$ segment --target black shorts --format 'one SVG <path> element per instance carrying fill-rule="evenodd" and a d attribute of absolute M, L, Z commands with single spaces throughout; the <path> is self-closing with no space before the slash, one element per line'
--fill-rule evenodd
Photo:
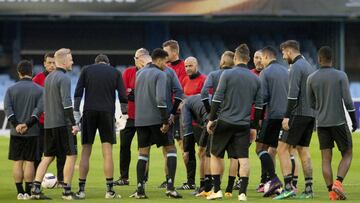
<path fill-rule="evenodd" d="M 164 134 L 159 129 L 163 126 L 161 125 L 154 125 L 150 126 L 146 126 L 136 127 L 137 132 L 138 144 L 138 148 L 143 148 L 148 147 L 156 143 L 157 147 L 166 146 L 172 145 L 173 141 L 173 137 L 170 141 L 168 133 Z"/>
<path fill-rule="evenodd" d="M 77 155 L 77 141 L 76 136 L 72 135 L 72 130 L 70 126 L 62 126 L 64 127 L 59 127 L 55 128 L 45 129 L 44 144 L 44 156 L 49 157 L 59 156 L 63 156 L 64 152 L 67 155 Z"/>
<path fill-rule="evenodd" d="M 82 144 L 93 144 L 97 130 L 99 131 L 101 143 L 105 143 L 116 144 L 116 136 L 115 121 L 114 114 L 109 112 L 99 111 L 84 111 L 84 113 L 82 119 Z"/>
<path fill-rule="evenodd" d="M 314 127 L 315 121 L 316 120 L 312 117 L 304 116 L 294 116 L 290 118 L 289 123 L 289 130 L 287 133 L 283 132 L 285 136 L 281 136 L 281 141 L 282 141 L 292 146 L 296 146 L 309 147 Z"/>
<path fill-rule="evenodd" d="M 263 121 L 260 132 L 257 135 L 256 142 L 258 142 L 269 146 L 275 148 L 277 148 L 281 129 L 282 127 L 282 119 L 267 119 Z"/>
<path fill-rule="evenodd" d="M 204 129 L 197 125 L 196 125 L 191 129 L 193 129 L 193 133 L 183 137 L 183 144 L 184 152 L 188 152 L 195 149 L 195 143 L 200 147 L 206 147 L 207 145 L 208 135 L 206 131 L 206 129 Z M 191 149 L 192 148 L 194 149 Z"/>
<path fill-rule="evenodd" d="M 351 148 L 352 148 L 352 137 L 348 127 L 347 124 L 342 124 L 344 125 L 329 127 L 319 127 L 317 128 L 320 147 L 321 150 L 326 149 L 332 149 L 334 146 L 334 142 L 336 142 L 339 151 L 343 152 Z"/>
<path fill-rule="evenodd" d="M 38 136 L 10 136 L 9 150 L 8 159 L 10 160 L 19 161 L 23 160 L 24 161 L 33 161 L 37 160 L 38 144 Z"/>
<path fill-rule="evenodd" d="M 227 151 L 229 158 L 235 158 L 233 159 L 244 158 L 248 158 L 249 156 L 250 129 L 250 125 L 242 126 L 237 125 L 233 125 L 221 120 L 218 120 L 212 136 L 211 154 L 217 157 L 224 158 L 225 151 Z"/>

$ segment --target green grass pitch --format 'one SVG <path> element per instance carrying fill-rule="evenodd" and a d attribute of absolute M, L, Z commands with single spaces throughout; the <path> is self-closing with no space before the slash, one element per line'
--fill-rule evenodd
<path fill-rule="evenodd" d="M 188 203 L 203 202 L 208 200 L 193 197 L 190 191 L 180 191 L 184 198 L 179 200 L 171 200 L 164 195 L 165 190 L 156 188 L 165 179 L 164 170 L 164 163 L 161 150 L 152 146 L 150 165 L 150 172 L 149 181 L 146 187 L 146 192 L 150 199 L 144 200 L 140 200 L 132 199 L 128 197 L 135 189 L 137 153 L 136 146 L 136 136 L 132 146 L 132 160 L 130 168 L 130 186 L 115 187 L 116 192 L 122 195 L 122 199 L 118 200 L 104 200 L 105 190 L 105 183 L 102 166 L 102 156 L 98 137 L 97 136 L 93 150 L 90 165 L 90 171 L 87 180 L 86 190 L 87 196 L 86 202 L 113 202 L 117 201 L 128 202 L 166 202 L 171 201 Z M 0 146 L 1 150 L 0 155 L 1 162 L 0 173 L 0 202 L 16 202 L 16 190 L 12 176 L 12 162 L 7 160 L 9 137 L 0 137 Z M 360 151 L 358 147 L 360 144 L 360 133 L 353 134 L 354 153 L 352 165 L 348 174 L 344 182 L 344 186 L 348 196 L 347 202 L 360 202 Z M 316 134 L 314 134 L 311 145 L 311 151 L 313 164 L 314 178 L 314 186 L 315 198 L 306 202 L 328 202 L 328 195 L 322 175 L 321 170 L 321 157 Z M 256 185 L 258 184 L 260 173 L 260 163 L 254 151 L 254 144 L 250 149 L 250 162 L 251 168 L 249 185 L 248 190 L 248 202 L 276 202 L 267 198 L 262 198 L 261 194 L 255 192 Z M 178 186 L 185 181 L 186 173 L 181 154 L 178 149 L 178 164 L 176 180 L 176 185 Z M 113 155 L 114 157 L 115 173 L 114 177 L 116 180 L 119 176 L 119 137 L 118 144 L 114 145 Z M 61 189 L 54 189 L 46 190 L 45 188 L 44 193 L 53 198 L 52 202 L 64 202 L 61 199 Z M 338 151 L 334 150 L 333 168 L 336 176 L 336 168 L 340 157 Z M 78 190 L 78 171 L 76 170 L 73 180 L 73 191 Z M 237 202 L 237 191 L 234 191 L 234 196 L 230 199 L 223 199 L 224 202 Z M 303 176 L 301 171 L 299 177 L 299 191 L 303 191 Z M 223 192 L 226 186 L 228 174 L 226 169 L 222 183 Z M 54 162 L 47 171 L 56 173 Z M 281 171 L 277 160 L 277 173 L 281 178 Z M 198 173 L 197 176 L 197 185 L 199 181 Z M 78 146 L 79 152 L 81 151 L 81 146 Z M 228 162 L 225 163 L 227 169 Z M 285 200 L 288 201 L 297 201 L 295 200 Z"/>

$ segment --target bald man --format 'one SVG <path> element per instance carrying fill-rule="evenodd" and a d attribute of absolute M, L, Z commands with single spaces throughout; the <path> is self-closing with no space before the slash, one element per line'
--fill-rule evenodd
<path fill-rule="evenodd" d="M 181 82 L 185 96 L 189 96 L 193 95 L 200 94 L 202 88 L 206 80 L 206 76 L 202 74 L 198 71 L 198 61 L 195 57 L 191 56 L 185 59 L 185 69 L 187 76 Z M 176 189 L 183 190 L 190 190 L 195 189 L 195 179 L 196 169 L 195 146 L 195 140 L 193 143 L 192 141 L 187 143 L 191 144 L 186 146 L 185 147 L 185 143 L 183 147 L 184 152 L 183 155 L 183 159 L 187 169 L 187 182 L 183 183 L 184 184 Z M 194 124 L 193 129 L 195 137 L 200 137 L 202 130 L 199 126 L 195 125 Z"/>
<path fill-rule="evenodd" d="M 76 195 L 71 190 L 71 185 L 77 154 L 77 142 L 76 135 L 78 131 L 73 113 L 71 94 L 71 83 L 70 79 L 66 74 L 67 71 L 71 71 L 73 62 L 70 48 L 69 49 L 62 48 L 55 52 L 55 63 L 57 68 L 47 76 L 44 89 L 44 99 L 45 121 L 44 126 L 45 130 L 44 141 L 45 139 L 44 157 L 38 167 L 33 184 L 32 193 L 32 198 L 37 200 L 50 199 L 41 193 L 41 183 L 49 165 L 51 164 L 55 156 L 62 153 L 65 151 L 66 155 L 66 159 L 64 167 L 64 191 L 62 195 L 62 199 L 67 200 L 71 200 L 78 199 Z"/>

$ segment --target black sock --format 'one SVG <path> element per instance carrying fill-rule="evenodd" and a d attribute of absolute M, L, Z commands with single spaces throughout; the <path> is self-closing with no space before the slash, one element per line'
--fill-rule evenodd
<path fill-rule="evenodd" d="M 25 182 L 25 192 L 29 195 L 31 195 L 32 182 Z"/>
<path fill-rule="evenodd" d="M 311 193 L 313 192 L 312 187 L 313 183 L 313 179 L 312 177 L 308 177 L 306 178 L 305 179 L 305 193 Z"/>
<path fill-rule="evenodd" d="M 143 193 L 144 191 L 144 179 L 146 171 L 146 167 L 148 159 L 148 156 L 146 155 L 140 155 L 138 160 L 137 167 L 137 190 L 139 193 Z"/>
<path fill-rule="evenodd" d="M 270 155 L 266 151 L 262 151 L 258 153 L 258 155 L 261 161 L 261 167 L 264 167 L 264 169 L 268 174 L 271 180 L 272 179 L 276 177 L 275 171 L 274 164 L 274 163 Z"/>
<path fill-rule="evenodd" d="M 84 192 L 85 190 L 86 179 L 80 179 L 79 177 L 78 181 L 79 179 L 79 190 L 80 192 Z"/>
<path fill-rule="evenodd" d="M 167 182 L 169 178 L 169 175 L 166 175 L 166 180 L 165 178 L 166 182 Z"/>
<path fill-rule="evenodd" d="M 285 190 L 287 191 L 291 191 L 292 189 L 292 184 L 291 186 L 292 179 L 292 175 L 290 174 L 286 176 L 284 176 L 284 180 Z"/>
<path fill-rule="evenodd" d="M 113 178 L 106 178 L 106 184 L 107 192 L 113 192 L 114 191 L 113 188 Z"/>
<path fill-rule="evenodd" d="M 342 183 L 344 178 L 339 176 L 338 175 L 336 180 L 340 181 Z"/>
<path fill-rule="evenodd" d="M 205 192 L 209 192 L 211 190 L 212 186 L 212 176 L 210 175 L 205 175 Z"/>
<path fill-rule="evenodd" d="M 332 191 L 332 186 L 334 185 L 331 184 L 327 186 L 329 192 Z"/>
<path fill-rule="evenodd" d="M 71 193 L 71 185 L 69 183 L 65 183 L 64 181 L 64 188 L 63 186 L 64 191 L 64 194 L 67 195 Z"/>
<path fill-rule="evenodd" d="M 200 188 L 203 188 L 205 185 L 205 178 L 200 178 Z"/>
<path fill-rule="evenodd" d="M 295 169 L 296 165 L 295 158 L 293 155 L 290 156 L 291 160 L 292 169 L 291 172 L 292 176 L 294 176 Z"/>
<path fill-rule="evenodd" d="M 15 183 L 17 189 L 17 193 L 20 194 L 20 193 L 23 194 L 24 193 L 23 184 L 22 182 L 18 182 L 20 183 Z"/>
<path fill-rule="evenodd" d="M 240 186 L 239 195 L 243 193 L 246 194 L 247 190 L 248 182 L 249 178 L 247 177 L 240 177 Z"/>
<path fill-rule="evenodd" d="M 264 171 L 262 170 L 261 178 L 260 183 L 261 183 L 265 184 L 268 180 L 268 176 L 266 172 L 262 172 Z M 262 169 L 264 168 L 263 166 Z"/>
<path fill-rule="evenodd" d="M 32 187 L 32 193 L 37 194 L 39 194 L 41 191 L 41 182 L 35 181 L 34 180 Z"/>
<path fill-rule="evenodd" d="M 217 193 L 220 189 L 221 191 L 220 183 L 221 185 L 220 175 L 212 175 L 214 183 L 214 192 Z"/>
<path fill-rule="evenodd" d="M 174 186 L 175 177 L 177 164 L 177 156 L 176 152 L 168 152 L 167 155 L 167 164 L 169 176 L 169 178 L 167 182 L 167 189 L 169 190 L 173 190 L 175 189 Z"/>
<path fill-rule="evenodd" d="M 235 180 L 236 177 L 232 176 L 229 176 L 228 178 L 228 182 L 226 190 L 226 192 L 228 192 L 232 193 Z"/>
<path fill-rule="evenodd" d="M 298 176 L 293 176 L 292 183 L 292 184 L 296 189 L 298 181 Z"/>

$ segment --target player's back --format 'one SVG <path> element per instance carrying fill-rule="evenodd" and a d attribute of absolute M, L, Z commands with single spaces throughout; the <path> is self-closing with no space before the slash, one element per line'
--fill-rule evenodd
<path fill-rule="evenodd" d="M 247 66 L 243 65 L 239 65 L 230 70 L 226 70 L 221 74 L 219 85 L 212 101 L 222 100 L 222 108 L 220 113 L 219 118 L 229 123 L 237 125 L 248 125 L 250 121 L 250 116 L 252 105 L 258 97 L 256 96 L 261 94 L 260 89 L 260 82 L 258 78 L 252 73 L 248 70 Z M 257 101 L 257 105 L 260 105 L 261 99 Z"/>
<path fill-rule="evenodd" d="M 160 124 L 162 123 L 159 108 L 167 108 L 166 101 L 166 76 L 165 72 L 161 70 L 151 63 L 150 65 L 145 67 L 138 71 L 136 77 L 135 100 L 135 126 L 148 126 Z"/>
<path fill-rule="evenodd" d="M 316 100 L 315 109 L 317 113 L 318 126 L 324 127 L 340 125 L 346 122 L 345 114 L 343 106 L 343 100 L 346 106 L 353 106 L 351 98 L 349 94 L 348 83 L 347 75 L 343 72 L 331 67 L 321 68 L 309 76 L 308 82 L 311 87 L 313 93 Z"/>
<path fill-rule="evenodd" d="M 260 73 L 260 78 L 262 86 L 264 103 L 267 104 L 267 118 L 272 119 L 282 119 L 286 111 L 288 92 L 288 71 L 285 66 L 275 61 L 274 60 L 271 64 Z"/>

